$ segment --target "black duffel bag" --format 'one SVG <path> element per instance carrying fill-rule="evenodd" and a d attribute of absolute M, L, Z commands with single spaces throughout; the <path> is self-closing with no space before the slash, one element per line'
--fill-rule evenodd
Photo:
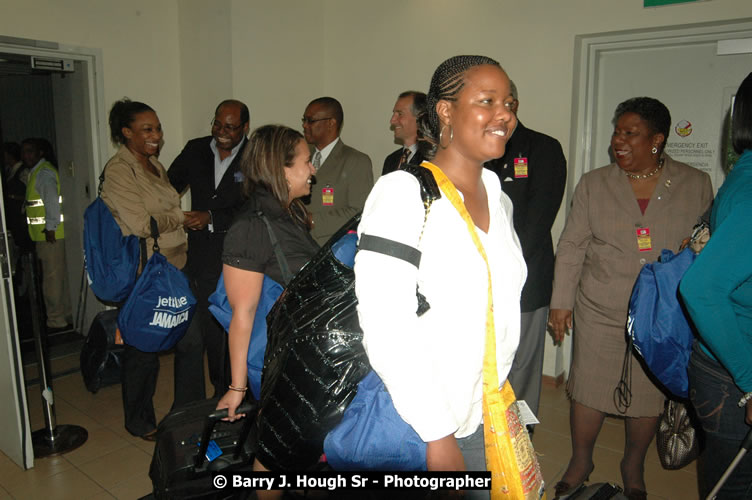
<path fill-rule="evenodd" d="M 124 345 L 116 343 L 116 337 L 118 309 L 110 309 L 98 313 L 93 320 L 82 348 L 80 356 L 80 367 L 86 388 L 94 394 L 101 388 L 121 382 L 121 368 Z"/>
<path fill-rule="evenodd" d="M 291 281 L 267 316 L 268 338 L 263 371 L 258 426 L 258 445 L 256 456 L 263 465 L 272 470 L 304 470 L 315 464 L 323 452 L 323 441 L 327 433 L 338 424 L 345 409 L 355 395 L 358 383 L 370 369 L 362 344 L 363 335 L 357 317 L 353 270 L 334 257 L 331 244 L 356 228 L 360 218 L 359 214 L 344 225 Z"/>
<path fill-rule="evenodd" d="M 342 238 L 357 229 L 361 215 L 356 215 L 342 227 L 296 275 L 283 292 L 267 316 L 268 338 L 262 377 L 256 458 L 269 470 L 306 470 L 316 464 L 323 452 L 323 439 L 340 421 L 345 410 L 356 394 L 358 384 L 371 369 L 362 344 L 363 334 L 358 318 L 353 269 L 336 259 L 333 245 L 341 243 Z M 421 187 L 421 196 L 427 213 L 431 203 L 441 195 L 431 172 L 424 167 L 412 167 L 404 169 L 417 177 Z M 418 293 L 419 313 L 429 308 L 424 298 Z"/>

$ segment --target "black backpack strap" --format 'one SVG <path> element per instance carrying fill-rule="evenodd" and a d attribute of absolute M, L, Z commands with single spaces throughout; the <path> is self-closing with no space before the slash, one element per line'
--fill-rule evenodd
<path fill-rule="evenodd" d="M 160 234 L 156 220 L 152 217 L 150 217 L 150 221 L 151 235 L 154 241 L 153 247 L 153 251 L 158 253 L 160 250 L 158 243 L 158 239 Z M 141 265 L 141 272 L 143 272 L 147 262 L 146 238 L 139 238 L 140 255 Z"/>
<path fill-rule="evenodd" d="M 282 251 L 280 244 L 269 220 L 263 212 L 259 209 L 255 213 L 266 225 L 272 247 L 283 277 L 284 285 L 290 282 L 293 276 L 290 270 L 288 262 Z"/>
<path fill-rule="evenodd" d="M 105 174 L 106 166 L 105 167 L 102 171 L 99 177 L 99 181 L 97 195 L 100 196 L 103 187 L 103 183 L 105 178 Z"/>
<path fill-rule="evenodd" d="M 151 235 L 154 241 L 153 246 L 153 252 L 159 252 L 160 250 L 158 243 L 158 239 L 160 234 L 157 222 L 154 217 L 150 217 Z"/>

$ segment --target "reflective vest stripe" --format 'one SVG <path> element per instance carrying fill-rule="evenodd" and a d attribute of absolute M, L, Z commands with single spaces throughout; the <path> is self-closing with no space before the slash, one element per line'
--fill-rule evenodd
<path fill-rule="evenodd" d="M 27 217 L 27 224 L 45 224 L 45 217 Z M 60 220 L 61 224 L 64 220 L 64 217 L 62 213 L 60 216 Z"/>
<path fill-rule="evenodd" d="M 26 206 L 29 207 L 37 207 L 44 206 L 43 200 L 40 197 L 40 199 L 28 201 L 26 202 Z M 62 204 L 63 202 L 63 197 L 59 195 L 59 203 Z"/>

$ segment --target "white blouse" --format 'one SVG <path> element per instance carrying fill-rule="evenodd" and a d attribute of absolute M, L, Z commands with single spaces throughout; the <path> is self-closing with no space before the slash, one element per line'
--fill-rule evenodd
<path fill-rule="evenodd" d="M 421 239 L 425 213 L 417 179 L 407 172 L 397 171 L 380 178 L 367 199 L 358 232 L 391 239 L 419 249 L 422 253 L 419 269 L 402 260 L 370 251 L 358 252 L 355 260 L 356 290 L 360 323 L 364 333 L 364 345 L 372 366 L 386 384 L 398 412 L 416 431 L 424 441 L 432 441 L 453 434 L 458 438 L 471 435 L 482 421 L 482 370 L 486 332 L 488 286 L 486 265 L 473 242 L 463 219 L 445 195 L 432 204 Z M 498 177 L 484 168 L 482 178 L 487 192 L 490 217 L 488 234 L 476 228 L 489 260 L 492 282 L 498 375 L 501 385 L 507 379 L 519 341 L 520 319 L 520 295 L 526 276 L 526 267 L 512 221 L 512 202 L 502 191 Z M 430 305 L 430 311 L 417 318 L 416 284 Z"/>

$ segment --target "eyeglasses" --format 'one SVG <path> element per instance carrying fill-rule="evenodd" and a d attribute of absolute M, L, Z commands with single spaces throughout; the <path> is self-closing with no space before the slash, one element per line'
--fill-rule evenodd
<path fill-rule="evenodd" d="M 334 117 L 329 117 L 314 119 L 306 117 L 302 117 L 301 121 L 303 125 L 308 124 L 312 124 L 320 121 L 332 119 Z"/>
<path fill-rule="evenodd" d="M 232 134 L 244 127 L 244 124 L 239 125 L 235 125 L 223 124 L 216 120 L 212 120 L 210 123 L 212 128 Z"/>

